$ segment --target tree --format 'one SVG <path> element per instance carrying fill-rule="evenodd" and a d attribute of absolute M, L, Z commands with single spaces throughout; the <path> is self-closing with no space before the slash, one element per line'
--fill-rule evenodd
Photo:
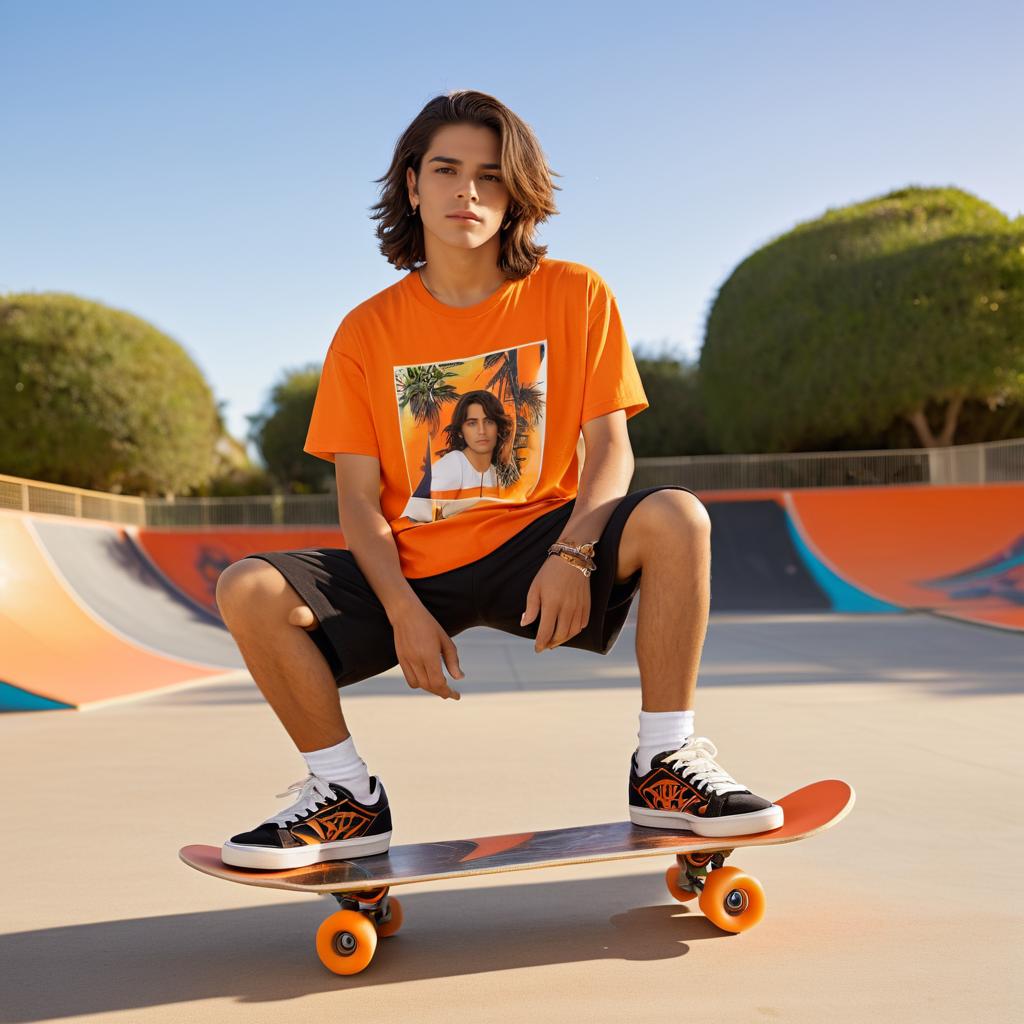
<path fill-rule="evenodd" d="M 206 483 L 214 465 L 214 448 L 221 432 L 217 405 L 203 375 L 181 345 L 138 316 L 69 294 L 48 292 L 0 295 L 0 472 L 54 483 L 148 496 L 177 492 Z"/>
<path fill-rule="evenodd" d="M 992 408 L 1024 401 L 1024 217 L 1013 222 L 991 205 L 959 189 L 910 187 L 841 209 L 831 209 L 818 219 L 800 225 L 745 259 L 720 288 L 709 313 L 699 367 L 710 439 L 725 453 L 826 449 L 834 438 L 877 437 L 902 420 L 922 447 L 953 444 L 964 403 Z"/>
<path fill-rule="evenodd" d="M 650 406 L 640 415 L 629 421 L 629 432 L 632 448 L 637 457 L 657 457 L 712 454 L 717 453 L 708 444 L 703 401 L 696 364 L 663 344 L 661 351 L 646 343 L 640 343 L 633 348 L 636 363 Z"/>
<path fill-rule="evenodd" d="M 247 417 L 250 424 L 249 438 L 255 443 L 272 478 L 279 487 L 298 493 L 326 492 L 334 478 L 333 468 L 323 460 L 303 451 L 309 426 L 321 371 L 318 365 L 310 364 L 303 367 L 283 371 L 281 379 L 273 386 L 263 410 Z"/>

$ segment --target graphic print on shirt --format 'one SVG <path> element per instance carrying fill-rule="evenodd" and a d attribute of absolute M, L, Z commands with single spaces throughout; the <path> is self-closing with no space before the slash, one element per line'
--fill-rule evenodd
<path fill-rule="evenodd" d="M 411 495 L 401 516 L 421 524 L 449 518 L 481 502 L 526 503 L 540 477 L 543 455 L 547 394 L 547 342 L 535 341 L 515 347 L 438 363 L 425 363 L 394 367 L 394 381 L 402 441 Z"/>

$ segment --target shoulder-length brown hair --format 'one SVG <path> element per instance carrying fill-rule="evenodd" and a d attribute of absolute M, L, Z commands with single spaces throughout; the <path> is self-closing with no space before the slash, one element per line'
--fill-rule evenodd
<path fill-rule="evenodd" d="M 475 402 L 481 405 L 485 415 L 494 420 L 497 426 L 497 437 L 492 460 L 493 464 L 499 462 L 503 451 L 506 447 L 514 425 L 513 419 L 507 413 L 501 401 L 491 392 L 485 389 L 481 389 L 468 392 L 460 396 L 451 417 L 450 424 L 443 429 L 447 437 L 446 447 L 436 454 L 443 455 L 453 451 L 463 451 L 469 446 L 462 434 L 462 429 L 467 418 L 469 406 Z"/>
<path fill-rule="evenodd" d="M 406 169 L 412 167 L 419 180 L 422 162 L 436 132 L 444 125 L 466 123 L 490 127 L 499 136 L 501 173 L 510 195 L 510 204 L 500 234 L 499 268 L 511 279 L 520 279 L 533 272 L 548 248 L 534 243 L 534 227 L 559 212 L 554 203 L 554 190 L 561 190 L 551 179 L 560 176 L 549 168 L 537 138 L 530 127 L 495 97 L 475 90 L 457 90 L 430 100 L 398 139 L 388 173 L 374 181 L 382 182 L 380 202 L 371 207 L 382 254 L 399 270 L 412 270 L 425 263 L 425 249 L 421 217 L 410 215 Z"/>

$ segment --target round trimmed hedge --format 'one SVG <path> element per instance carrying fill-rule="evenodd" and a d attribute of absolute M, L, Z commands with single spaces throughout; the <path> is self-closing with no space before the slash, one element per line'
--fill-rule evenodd
<path fill-rule="evenodd" d="M 80 487 L 142 495 L 179 493 L 208 483 L 215 465 L 214 447 L 223 430 L 213 393 L 183 346 L 137 316 L 65 293 L 2 294 L 0 303 L 0 473 Z"/>
<path fill-rule="evenodd" d="M 709 313 L 699 367 L 704 410 L 712 443 L 722 452 L 824 451 L 835 438 L 874 437 L 901 421 L 913 425 L 919 444 L 953 443 L 958 411 L 974 404 L 1024 401 L 1024 219 L 1011 220 L 991 205 L 959 189 L 911 187 L 836 210 L 793 228 L 740 263 L 719 290 Z"/>

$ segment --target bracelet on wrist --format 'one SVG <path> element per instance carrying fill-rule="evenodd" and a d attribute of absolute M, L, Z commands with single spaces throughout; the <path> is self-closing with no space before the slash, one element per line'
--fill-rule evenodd
<path fill-rule="evenodd" d="M 585 564 L 567 552 L 558 551 L 560 552 L 548 552 L 549 556 L 553 555 L 559 557 L 568 562 L 584 574 L 583 575 L 589 577 L 596 568 L 595 563 Z"/>

